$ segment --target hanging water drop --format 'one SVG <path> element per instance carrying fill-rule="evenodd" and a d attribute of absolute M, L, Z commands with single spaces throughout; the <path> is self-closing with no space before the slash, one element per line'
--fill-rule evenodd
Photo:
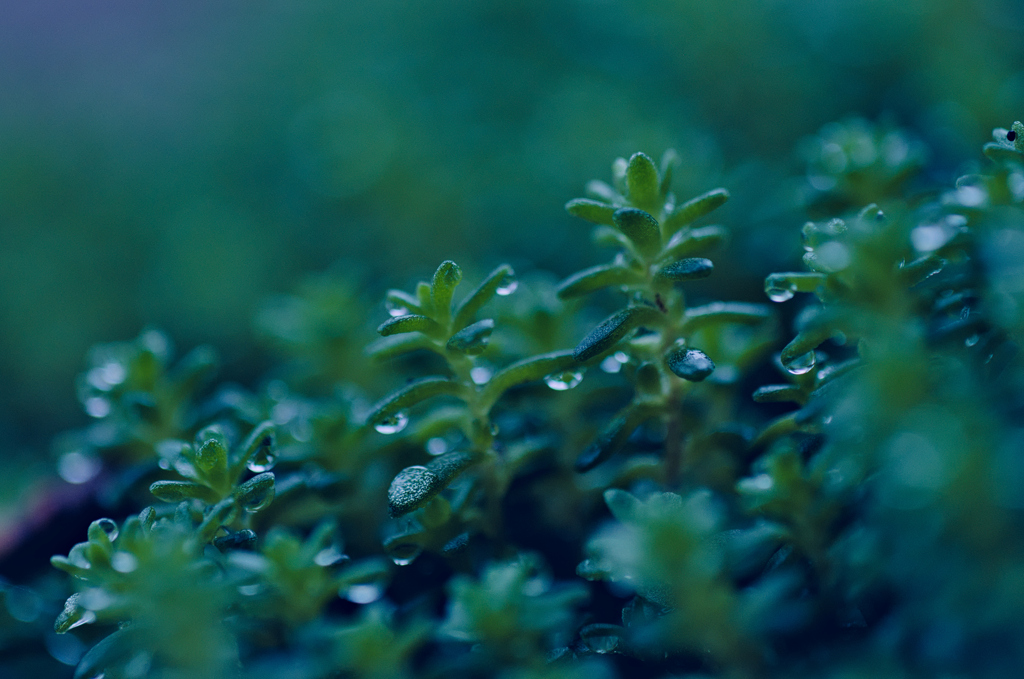
<path fill-rule="evenodd" d="M 558 391 L 565 391 L 573 388 L 580 384 L 583 378 L 583 370 L 570 370 L 562 372 L 555 373 L 545 376 L 544 381 L 547 386 L 553 390 Z"/>
<path fill-rule="evenodd" d="M 389 298 L 385 303 L 385 307 L 388 313 L 392 317 L 399 317 L 407 315 L 410 313 L 409 309 L 401 303 Z"/>
<path fill-rule="evenodd" d="M 966 347 L 973 347 L 979 342 L 980 338 L 978 334 L 973 334 L 965 339 L 964 343 Z"/>
<path fill-rule="evenodd" d="M 801 375 L 807 373 L 815 366 L 816 360 L 815 352 L 813 350 L 804 354 L 791 359 L 783 364 L 786 370 L 792 374 L 797 375 Z"/>
<path fill-rule="evenodd" d="M 493 373 L 488 367 L 478 366 L 471 369 L 470 373 L 470 377 L 474 384 L 479 386 L 487 383 L 490 379 Z"/>
<path fill-rule="evenodd" d="M 515 292 L 518 287 L 518 280 L 514 272 L 510 269 L 499 284 L 495 291 L 498 296 L 508 296 Z"/>
<path fill-rule="evenodd" d="M 273 468 L 276 462 L 276 457 L 270 451 L 268 447 L 265 446 L 260 448 L 246 464 L 247 468 L 254 473 L 260 473 L 268 471 Z"/>
<path fill-rule="evenodd" d="M 341 552 L 335 544 L 321 550 L 315 555 L 313 560 L 316 565 L 323 567 L 330 566 L 349 558 Z"/>
<path fill-rule="evenodd" d="M 405 411 L 400 411 L 392 415 L 381 420 L 374 425 L 375 430 L 380 433 L 386 435 L 390 435 L 395 434 L 403 430 L 407 425 L 409 421 L 409 417 Z"/>
<path fill-rule="evenodd" d="M 796 288 L 795 284 L 783 276 L 773 274 L 767 277 L 765 281 L 765 293 L 771 301 L 778 303 L 787 301 L 793 298 L 795 294 Z"/>
<path fill-rule="evenodd" d="M 423 551 L 421 546 L 413 543 L 405 543 L 392 550 L 390 556 L 393 562 L 399 566 L 406 566 L 411 564 Z"/>
<path fill-rule="evenodd" d="M 101 518 L 96 523 L 104 532 L 112 543 L 118 536 L 119 532 L 117 524 L 112 520 L 108 518 Z"/>

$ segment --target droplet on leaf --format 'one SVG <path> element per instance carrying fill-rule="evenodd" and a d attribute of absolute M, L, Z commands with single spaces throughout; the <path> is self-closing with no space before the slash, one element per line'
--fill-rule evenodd
<path fill-rule="evenodd" d="M 392 415 L 385 418 L 374 425 L 375 430 L 380 433 L 386 435 L 390 435 L 395 434 L 401 431 L 408 425 L 409 419 L 408 414 L 404 411 L 400 411 Z"/>
<path fill-rule="evenodd" d="M 547 386 L 553 390 L 558 391 L 565 391 L 573 388 L 579 385 L 583 378 L 583 370 L 570 370 L 551 374 L 544 377 L 544 381 Z"/>

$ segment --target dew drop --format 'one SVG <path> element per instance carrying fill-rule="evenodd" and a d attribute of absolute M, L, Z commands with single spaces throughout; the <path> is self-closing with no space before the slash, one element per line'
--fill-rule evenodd
<path fill-rule="evenodd" d="M 388 298 L 385 303 L 385 307 L 388 313 L 392 317 L 401 317 L 409 314 L 409 309 L 400 303 Z"/>
<path fill-rule="evenodd" d="M 123 551 L 118 551 L 113 554 L 111 558 L 111 564 L 113 569 L 120 573 L 126 574 L 135 571 L 138 566 L 138 559 L 130 553 Z"/>
<path fill-rule="evenodd" d="M 792 374 L 797 375 L 801 375 L 810 371 L 815 365 L 816 361 L 815 352 L 811 351 L 796 357 L 787 362 L 784 362 L 785 369 Z"/>
<path fill-rule="evenodd" d="M 87 414 L 95 418 L 102 418 L 107 416 L 111 411 L 111 406 L 110 401 L 103 397 L 96 396 L 86 399 L 84 406 Z"/>
<path fill-rule="evenodd" d="M 395 434 L 403 430 L 407 425 L 409 421 L 409 417 L 405 411 L 399 411 L 399 412 L 378 422 L 374 426 L 375 430 L 380 433 L 386 435 L 390 435 Z"/>
<path fill-rule="evenodd" d="M 430 455 L 436 456 L 441 455 L 448 451 L 448 444 L 445 438 L 439 437 L 432 437 L 426 443 L 425 448 Z"/>
<path fill-rule="evenodd" d="M 518 280 L 514 272 L 510 270 L 501 281 L 495 291 L 498 296 L 508 296 L 515 292 L 518 287 Z"/>
<path fill-rule="evenodd" d="M 252 584 L 250 585 L 241 585 L 237 588 L 239 593 L 244 596 L 256 596 L 260 591 L 262 587 L 258 584 Z"/>
<path fill-rule="evenodd" d="M 315 555 L 313 560 L 316 565 L 324 567 L 333 565 L 348 558 L 334 545 L 321 550 Z"/>
<path fill-rule="evenodd" d="M 968 337 L 964 340 L 965 347 L 973 347 L 978 343 L 980 339 L 979 335 L 975 334 Z"/>
<path fill-rule="evenodd" d="M 102 465 L 100 461 L 94 457 L 86 455 L 79 451 L 71 451 L 61 456 L 58 461 L 58 472 L 62 479 L 71 484 L 80 484 L 85 483 L 92 479 L 100 472 Z"/>
<path fill-rule="evenodd" d="M 376 584 L 365 583 L 354 585 L 348 588 L 345 593 L 345 598 L 350 601 L 357 604 L 368 604 L 380 599 L 384 592 L 383 588 Z"/>
<path fill-rule="evenodd" d="M 418 556 L 423 552 L 422 547 L 413 543 L 405 543 L 392 550 L 390 555 L 393 562 L 399 566 L 407 566 L 414 562 Z"/>
<path fill-rule="evenodd" d="M 247 468 L 254 473 L 260 473 L 268 471 L 272 469 L 276 462 L 276 457 L 263 446 L 246 463 Z"/>
<path fill-rule="evenodd" d="M 112 520 L 108 518 L 102 518 L 97 521 L 97 525 L 103 530 L 111 541 L 113 541 L 118 537 L 119 533 L 117 524 Z"/>
<path fill-rule="evenodd" d="M 553 390 L 558 391 L 565 391 L 573 388 L 580 384 L 583 378 L 583 370 L 570 370 L 562 372 L 555 373 L 545 376 L 544 381 L 547 386 Z"/>
<path fill-rule="evenodd" d="M 488 367 L 478 366 L 471 369 L 470 373 L 470 377 L 474 384 L 479 385 L 486 384 L 490 379 L 493 373 Z"/>
<path fill-rule="evenodd" d="M 774 485 L 774 481 L 770 475 L 766 474 L 760 474 L 748 480 L 746 485 L 755 490 L 766 491 L 771 489 Z"/>
<path fill-rule="evenodd" d="M 771 301 L 778 303 L 788 301 L 794 297 L 796 286 L 789 280 L 783 276 L 773 274 L 767 277 L 765 281 L 765 293 Z"/>

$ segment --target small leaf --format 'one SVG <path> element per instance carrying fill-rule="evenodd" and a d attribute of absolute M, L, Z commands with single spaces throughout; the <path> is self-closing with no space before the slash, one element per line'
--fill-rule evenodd
<path fill-rule="evenodd" d="M 435 473 L 423 466 L 414 466 L 403 469 L 396 475 L 389 487 L 388 494 L 389 512 L 392 517 L 401 516 L 424 505 L 444 487 L 441 480 Z"/>
<path fill-rule="evenodd" d="M 212 504 L 218 501 L 216 493 L 207 487 L 194 482 L 182 481 L 157 481 L 150 485 L 150 492 L 161 500 L 172 503 L 194 498 L 202 500 L 208 504 Z"/>
<path fill-rule="evenodd" d="M 671 188 L 672 175 L 674 167 L 681 162 L 677 152 L 673 149 L 667 149 L 663 154 L 661 159 L 660 166 L 661 180 L 659 188 L 660 197 L 666 198 Z"/>
<path fill-rule="evenodd" d="M 385 304 L 388 308 L 390 314 L 400 316 L 410 314 L 422 314 L 423 312 L 417 299 L 404 291 L 396 289 L 391 289 L 386 292 L 385 297 Z M 403 314 L 397 312 L 402 309 L 406 310 Z"/>
<path fill-rule="evenodd" d="M 643 210 L 635 208 L 621 208 L 613 213 L 613 220 L 615 224 L 635 245 L 639 252 L 649 255 L 655 253 L 660 249 L 661 243 L 660 227 L 654 217 Z"/>
<path fill-rule="evenodd" d="M 503 264 L 490 273 L 480 284 L 477 288 L 467 295 L 457 307 L 454 318 L 453 327 L 462 328 L 466 326 L 486 303 L 490 301 L 497 293 L 499 289 L 510 277 L 514 277 L 515 273 L 510 265 Z"/>
<path fill-rule="evenodd" d="M 829 323 L 820 322 L 810 324 L 802 329 L 792 341 L 782 350 L 780 359 L 784 366 L 791 364 L 794 360 L 811 352 L 837 332 Z"/>
<path fill-rule="evenodd" d="M 641 503 L 638 499 L 629 493 L 623 490 L 614 488 L 605 491 L 604 496 L 605 502 L 614 517 L 621 522 L 628 523 L 633 520 Z"/>
<path fill-rule="evenodd" d="M 805 393 L 799 387 L 792 385 L 783 385 L 768 385 L 758 388 L 754 393 L 752 398 L 755 402 L 762 403 L 793 402 L 803 406 L 806 402 L 807 398 Z"/>
<path fill-rule="evenodd" d="M 636 306 L 624 309 L 611 316 L 591 331 L 577 346 L 573 351 L 573 355 L 578 362 L 586 361 L 602 354 L 609 350 L 630 332 L 640 326 L 649 323 L 653 324 L 662 322 L 662 315 L 656 310 L 649 307 Z"/>
<path fill-rule="evenodd" d="M 486 348 L 489 339 L 495 327 L 494 319 L 484 319 L 463 329 L 451 337 L 446 345 L 447 349 L 454 352 L 471 355 L 481 354 Z"/>
<path fill-rule="evenodd" d="M 771 310 L 765 305 L 731 302 L 715 302 L 699 307 L 692 307 L 687 310 L 685 327 L 688 333 L 710 326 L 728 323 L 747 324 L 758 324 L 772 317 Z"/>
<path fill-rule="evenodd" d="M 607 203 L 614 203 L 621 200 L 621 198 L 610 185 L 602 181 L 596 180 L 589 181 L 585 188 L 585 193 L 590 197 L 599 201 Z"/>
<path fill-rule="evenodd" d="M 275 445 L 276 429 L 274 423 L 270 421 L 264 421 L 257 425 L 246 438 L 239 447 L 241 452 L 241 456 L 237 463 L 238 471 L 259 453 L 265 453 Z"/>
<path fill-rule="evenodd" d="M 208 439 L 200 446 L 195 455 L 194 462 L 197 467 L 208 474 L 216 470 L 221 471 L 226 471 L 228 454 L 227 449 L 221 441 L 216 439 Z"/>
<path fill-rule="evenodd" d="M 442 330 L 441 326 L 434 320 L 426 316 L 411 314 L 406 316 L 394 317 L 383 323 L 377 328 L 377 332 L 381 335 L 385 337 L 401 333 L 416 332 L 421 332 L 430 336 L 437 336 L 441 334 Z"/>
<path fill-rule="evenodd" d="M 73 679 L 89 679 L 103 675 L 108 668 L 123 662 L 140 649 L 137 630 L 132 627 L 125 627 L 114 632 L 95 644 L 80 660 L 73 675 Z"/>
<path fill-rule="evenodd" d="M 665 225 L 666 234 L 673 234 L 683 227 L 712 212 L 726 202 L 730 197 L 728 192 L 723 188 L 717 188 L 690 200 L 676 207 L 665 219 Z"/>
<path fill-rule="evenodd" d="M 613 226 L 599 225 L 593 229 L 591 236 L 593 243 L 600 247 L 616 248 L 621 247 L 633 253 L 634 247 L 632 243 L 626 236 Z"/>
<path fill-rule="evenodd" d="M 622 447 L 636 428 L 652 415 L 653 411 L 646 407 L 635 404 L 630 404 L 618 414 L 613 419 L 590 445 L 581 453 L 575 462 L 574 469 L 579 472 L 586 472 L 608 459 Z"/>
<path fill-rule="evenodd" d="M 254 513 L 267 507 L 273 500 L 275 493 L 275 475 L 271 472 L 265 472 L 250 479 L 238 487 L 235 492 L 235 496 L 242 507 L 250 513 Z"/>
<path fill-rule="evenodd" d="M 588 199 L 575 199 L 568 202 L 565 206 L 566 211 L 573 216 L 578 217 L 597 224 L 604 224 L 609 225 L 613 224 L 612 216 L 616 209 L 615 206 Z"/>
<path fill-rule="evenodd" d="M 626 184 L 631 202 L 637 206 L 649 210 L 657 210 L 660 194 L 660 189 L 658 172 L 652 160 L 645 154 L 637 152 L 630 158 L 626 173 Z"/>
<path fill-rule="evenodd" d="M 402 334 L 377 339 L 366 347 L 365 354 L 377 361 L 385 361 L 403 354 L 422 349 L 437 349 L 431 339 L 421 334 Z"/>
<path fill-rule="evenodd" d="M 669 368 L 676 375 L 687 380 L 697 382 L 702 381 L 710 375 L 715 369 L 714 363 L 704 352 L 697 349 L 689 349 L 681 347 L 672 351 L 665 357 Z"/>
<path fill-rule="evenodd" d="M 643 283 L 643 276 L 634 270 L 617 264 L 606 264 L 592 267 L 581 271 L 574 274 L 560 283 L 556 291 L 559 298 L 566 299 L 586 294 L 607 287 Z"/>
<path fill-rule="evenodd" d="M 505 391 L 519 384 L 540 380 L 548 375 L 567 370 L 575 366 L 575 360 L 572 353 L 568 351 L 558 351 L 531 357 L 514 363 L 494 374 L 481 391 L 478 398 L 480 404 L 485 411 L 489 410 Z"/>
<path fill-rule="evenodd" d="M 464 386 L 447 378 L 429 377 L 414 382 L 392 393 L 373 406 L 367 418 L 367 424 L 372 425 L 393 416 L 398 412 L 429 398 L 440 395 L 450 395 L 459 397 L 464 399 Z"/>
<path fill-rule="evenodd" d="M 54 629 L 57 634 L 64 634 L 74 626 L 80 620 L 85 616 L 88 611 L 79 602 L 82 593 L 73 593 L 66 601 L 63 609 L 54 624 Z"/>
<path fill-rule="evenodd" d="M 676 259 L 697 254 L 704 254 L 722 246 L 728 238 L 728 232 L 720 226 L 708 226 L 700 228 L 683 230 L 676 233 L 669 241 L 665 248 L 663 256 L 669 259 Z"/>
<path fill-rule="evenodd" d="M 462 269 L 454 262 L 450 260 L 445 260 L 434 273 L 431 285 L 431 296 L 434 312 L 446 322 L 450 314 L 451 304 L 455 289 L 462 280 Z"/>
<path fill-rule="evenodd" d="M 702 258 L 686 258 L 667 265 L 658 270 L 657 276 L 663 278 L 677 282 L 701 279 L 709 276 L 713 270 L 713 264 L 710 259 Z"/>

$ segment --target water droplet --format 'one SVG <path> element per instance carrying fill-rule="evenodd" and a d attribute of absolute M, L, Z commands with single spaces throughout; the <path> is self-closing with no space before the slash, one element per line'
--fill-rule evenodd
<path fill-rule="evenodd" d="M 374 426 L 375 430 L 380 433 L 386 435 L 390 435 L 395 434 L 403 430 L 407 425 L 409 421 L 409 417 L 405 411 L 399 411 L 399 412 L 378 422 Z"/>
<path fill-rule="evenodd" d="M 164 470 L 169 470 L 171 467 L 171 462 L 166 459 L 161 459 L 157 462 L 159 467 Z"/>
<path fill-rule="evenodd" d="M 951 234 L 947 233 L 946 229 L 942 225 L 936 224 L 920 225 L 913 229 L 910 235 L 911 241 L 915 249 L 920 252 L 930 252 L 939 248 L 947 242 Z"/>
<path fill-rule="evenodd" d="M 392 550 L 390 555 L 393 562 L 399 566 L 406 566 L 411 564 L 422 552 L 422 547 L 413 543 L 405 543 L 398 546 Z"/>
<path fill-rule="evenodd" d="M 100 472 L 102 464 L 97 458 L 86 455 L 79 451 L 71 451 L 61 456 L 58 461 L 58 472 L 62 479 L 72 484 L 80 484 L 88 482 Z"/>
<path fill-rule="evenodd" d="M 132 572 L 138 568 L 138 561 L 136 557 L 130 553 L 123 551 L 118 551 L 113 554 L 111 558 L 111 565 L 115 571 L 126 574 Z"/>
<path fill-rule="evenodd" d="M 261 447 L 246 464 L 247 468 L 254 473 L 260 473 L 268 471 L 272 469 L 276 462 L 276 457 L 265 447 Z"/>
<path fill-rule="evenodd" d="M 435 456 L 441 455 L 448 451 L 448 443 L 443 437 L 434 437 L 427 440 L 425 448 L 429 454 Z"/>
<path fill-rule="evenodd" d="M 815 366 L 816 360 L 815 352 L 811 351 L 796 357 L 787 362 L 784 362 L 785 369 L 792 374 L 797 375 L 801 375 L 807 373 Z"/>
<path fill-rule="evenodd" d="M 620 629 L 613 625 L 599 624 L 594 624 L 583 628 L 580 632 L 580 636 L 587 646 L 594 652 L 600 654 L 611 653 L 617 649 L 621 640 L 621 634 Z"/>
<path fill-rule="evenodd" d="M 570 370 L 558 373 L 555 373 L 545 376 L 544 381 L 547 386 L 553 390 L 558 391 L 565 391 L 573 388 L 580 384 L 583 378 L 583 370 Z"/>
<path fill-rule="evenodd" d="M 510 270 L 499 284 L 495 291 L 498 296 L 508 296 L 515 292 L 518 287 L 518 281 L 514 272 Z"/>
<path fill-rule="evenodd" d="M 600 365 L 601 370 L 610 374 L 615 374 L 620 372 L 622 368 L 622 364 L 614 354 L 605 358 Z"/>
<path fill-rule="evenodd" d="M 493 373 L 488 367 L 478 366 L 471 369 L 470 376 L 474 384 L 479 385 L 486 384 L 490 379 Z"/>
<path fill-rule="evenodd" d="M 973 347 L 979 342 L 980 338 L 978 334 L 975 334 L 965 339 L 964 343 L 966 347 Z"/>
<path fill-rule="evenodd" d="M 316 565 L 324 567 L 333 565 L 348 558 L 334 545 L 321 550 L 315 555 L 313 560 Z"/>
<path fill-rule="evenodd" d="M 385 301 L 385 307 L 388 313 L 392 317 L 399 317 L 407 315 L 410 313 L 408 307 L 390 298 Z"/>
<path fill-rule="evenodd" d="M 252 584 L 250 585 L 241 585 L 237 588 L 239 593 L 244 596 L 254 596 L 258 594 L 261 590 L 261 584 Z"/>
<path fill-rule="evenodd" d="M 111 410 L 111 405 L 110 401 L 103 397 L 96 396 L 86 399 L 84 406 L 87 414 L 95 418 L 102 418 L 107 416 Z"/>
<path fill-rule="evenodd" d="M 790 280 L 780 275 L 774 274 L 766 277 L 764 289 L 766 294 L 771 301 L 779 303 L 787 301 L 793 298 L 795 293 L 796 287 Z"/>
<path fill-rule="evenodd" d="M 344 596 L 350 601 L 357 604 L 366 604 L 371 603 L 382 597 L 384 591 L 383 588 L 376 584 L 368 583 L 363 584 L 356 584 L 347 589 Z"/>
<path fill-rule="evenodd" d="M 102 518 L 97 521 L 97 525 L 103 530 L 111 541 L 113 541 L 118 537 L 119 533 L 117 524 L 112 520 L 108 518 Z"/>
<path fill-rule="evenodd" d="M 97 617 L 93 611 L 89 610 L 84 612 L 82 616 L 68 627 L 68 631 L 87 624 L 90 624 L 96 621 Z"/>

